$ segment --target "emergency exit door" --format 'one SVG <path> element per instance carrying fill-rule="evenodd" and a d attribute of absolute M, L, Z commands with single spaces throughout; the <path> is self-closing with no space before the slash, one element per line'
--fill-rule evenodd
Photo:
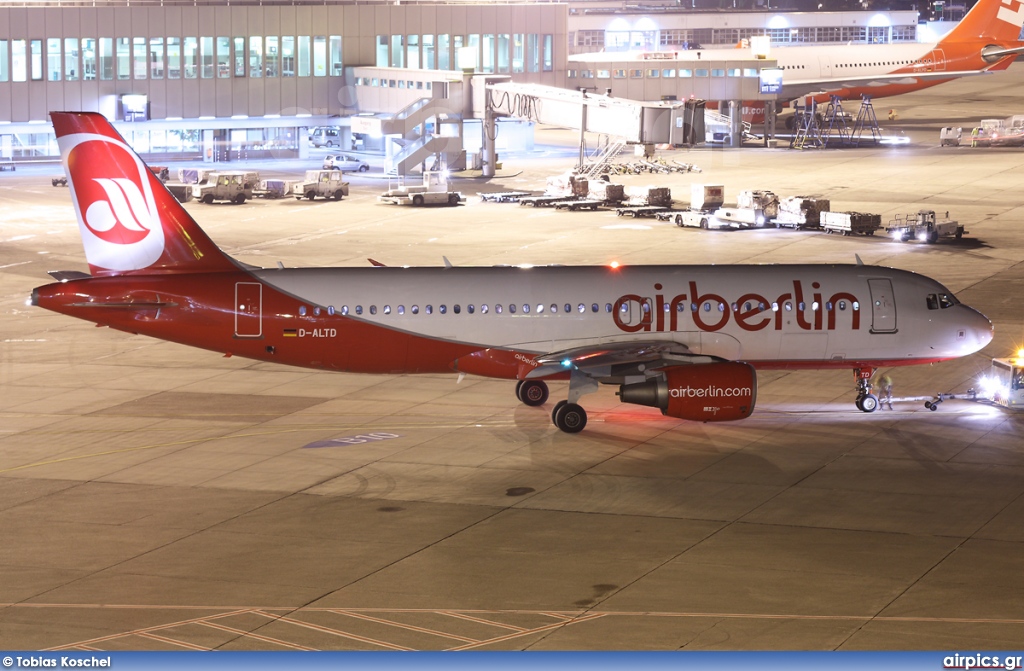
<path fill-rule="evenodd" d="M 891 281 L 887 279 L 868 279 L 872 304 L 872 320 L 871 333 L 895 333 L 897 329 L 897 321 L 896 308 Z"/>
<path fill-rule="evenodd" d="M 235 289 L 235 337 L 244 338 L 262 338 L 262 284 L 252 282 L 237 282 Z"/>

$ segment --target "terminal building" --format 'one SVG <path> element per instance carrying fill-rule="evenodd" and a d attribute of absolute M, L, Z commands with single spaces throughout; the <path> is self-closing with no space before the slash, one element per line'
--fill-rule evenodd
<path fill-rule="evenodd" d="M 423 159 L 423 146 L 407 151 L 418 133 L 460 138 L 471 152 L 477 131 L 468 132 L 461 122 L 484 116 L 469 91 L 473 75 L 525 84 L 576 89 L 585 73 L 569 65 L 568 55 L 587 51 L 641 49 L 670 52 L 698 43 L 709 46 L 764 33 L 776 43 L 824 41 L 903 41 L 915 38 L 916 12 L 899 12 L 889 15 L 867 12 L 784 14 L 765 12 L 694 13 L 653 4 L 625 10 L 607 2 L 440 4 L 428 2 L 345 4 L 261 4 L 256 0 L 229 5 L 124 3 L 106 4 L 99 0 L 90 6 L 22 3 L 0 6 L 0 160 L 51 159 L 59 154 L 46 115 L 51 110 L 91 110 L 116 120 L 127 139 L 146 156 L 214 161 L 306 156 L 310 128 L 337 127 L 339 148 L 394 153 L 395 164 L 411 165 Z M 374 137 L 377 123 L 351 119 L 399 117 L 422 99 L 434 99 L 435 114 L 399 129 L 401 139 L 395 147 Z M 654 100 L 671 99 L 673 85 L 664 76 L 636 91 L 631 77 L 623 77 L 623 96 Z M 753 82 L 757 78 L 748 63 L 723 64 Z M 440 104 L 456 90 L 458 100 Z"/>

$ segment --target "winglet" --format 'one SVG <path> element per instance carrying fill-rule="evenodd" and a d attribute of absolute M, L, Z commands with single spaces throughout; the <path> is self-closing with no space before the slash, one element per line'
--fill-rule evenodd
<path fill-rule="evenodd" d="M 442 256 L 443 259 L 446 270 L 447 269 L 453 268 L 454 266 L 446 256 Z"/>
<path fill-rule="evenodd" d="M 367 260 L 372 266 L 377 267 L 386 267 L 386 265 L 372 258 L 367 258 Z"/>
<path fill-rule="evenodd" d="M 861 258 L 860 258 L 859 254 L 855 253 L 856 265 L 859 266 L 863 266 L 865 265 Z"/>

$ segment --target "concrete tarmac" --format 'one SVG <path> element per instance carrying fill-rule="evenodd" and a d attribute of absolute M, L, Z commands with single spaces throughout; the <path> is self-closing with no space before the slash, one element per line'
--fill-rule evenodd
<path fill-rule="evenodd" d="M 868 415 L 855 410 L 853 376 L 847 371 L 762 372 L 757 408 L 750 420 L 719 424 L 690 424 L 642 407 L 621 405 L 610 388 L 583 398 L 591 421 L 581 435 L 565 435 L 550 425 L 550 405 L 566 392 L 557 382 L 546 408 L 518 404 L 509 382 L 457 376 L 368 376 L 320 372 L 254 362 L 117 332 L 25 305 L 32 288 L 49 282 L 47 269 L 87 270 L 67 189 L 50 187 L 51 166 L 0 175 L 0 649 L 668 650 L 673 649 L 1014 649 L 1024 640 L 1024 415 L 979 403 L 949 400 L 933 413 L 914 400 Z M 965 240 L 925 245 L 782 230 L 704 231 L 601 212 L 570 213 L 478 202 L 477 190 L 542 189 L 546 177 L 572 165 L 565 157 L 503 157 L 503 178 L 457 182 L 470 201 L 454 209 L 409 209 L 375 203 L 381 180 L 353 175 L 351 197 L 342 202 L 256 201 L 243 206 L 187 204 L 200 225 L 229 253 L 249 264 L 367 266 L 367 256 L 388 264 L 534 264 L 855 262 L 893 266 L 932 275 L 995 322 L 995 340 L 984 352 L 952 362 L 891 370 L 897 398 L 963 391 L 998 357 L 1024 344 L 1024 209 L 1021 205 L 1024 149 L 938 148 L 938 129 L 1024 112 L 1024 66 L 1004 74 L 972 78 L 876 104 L 884 133 L 907 144 L 843 150 L 693 150 L 663 154 L 702 167 L 702 174 L 629 177 L 627 184 L 668 186 L 685 202 L 692 182 L 722 182 L 732 198 L 743 187 L 829 197 L 834 208 L 894 215 L 931 207 L 967 223 Z M 571 132 L 539 129 L 541 144 L 572 143 Z"/>

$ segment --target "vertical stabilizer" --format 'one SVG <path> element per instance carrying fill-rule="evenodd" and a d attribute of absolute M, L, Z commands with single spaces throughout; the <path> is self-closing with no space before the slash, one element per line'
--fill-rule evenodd
<path fill-rule="evenodd" d="M 1024 20 L 1024 2 L 1020 0 L 979 0 L 957 26 L 941 40 L 939 44 L 957 42 L 973 42 L 980 41 L 989 44 L 1006 46 L 1008 42 L 1016 43 L 1019 39 Z"/>
<path fill-rule="evenodd" d="M 213 243 L 174 197 L 102 115 L 88 112 L 52 112 L 52 119 L 79 224 L 88 263 L 93 275 L 111 275 L 236 270 L 238 266 Z"/>

